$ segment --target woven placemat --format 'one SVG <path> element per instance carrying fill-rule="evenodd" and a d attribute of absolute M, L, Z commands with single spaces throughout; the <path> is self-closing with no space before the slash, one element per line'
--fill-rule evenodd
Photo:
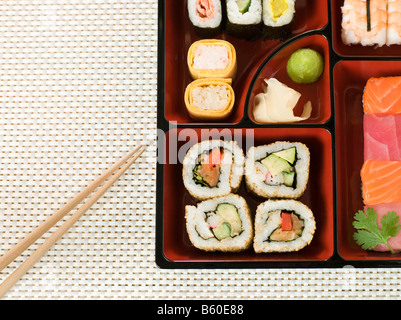
<path fill-rule="evenodd" d="M 0 213 L 0 254 L 4 254 L 29 232 L 59 208 L 134 146 L 146 141 L 151 145 L 144 154 L 82 218 L 7 293 L 3 299 L 283 299 L 314 299 L 377 298 L 396 299 L 400 296 L 401 269 L 294 269 L 254 270 L 250 269 L 214 270 L 161 270 L 155 264 L 155 226 L 157 75 L 157 34 L 158 0 L 2 0 L 0 4 Z M 1 282 L 42 243 L 42 238 L 0 274 Z"/>

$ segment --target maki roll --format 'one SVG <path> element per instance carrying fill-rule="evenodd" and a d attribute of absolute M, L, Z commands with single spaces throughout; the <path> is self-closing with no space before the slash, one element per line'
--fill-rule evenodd
<path fill-rule="evenodd" d="M 276 40 L 276 39 L 283 40 L 287 39 L 291 34 L 291 22 L 293 21 L 295 14 L 295 0 L 263 0 L 263 26 L 262 33 L 263 39 Z"/>
<path fill-rule="evenodd" d="M 233 109 L 235 100 L 235 95 L 233 89 L 230 84 L 232 79 L 208 78 L 193 80 L 187 87 L 184 94 L 184 99 L 187 110 L 191 118 L 195 120 L 209 120 L 213 121 L 225 119 L 230 115 Z"/>
<path fill-rule="evenodd" d="M 226 195 L 236 191 L 239 187 L 242 180 L 244 162 L 245 158 L 242 149 L 238 145 L 236 141 L 210 140 L 206 140 L 192 146 L 188 151 L 183 161 L 183 170 L 182 172 L 184 185 L 193 198 L 200 200 L 205 200 L 209 198 Z"/>
<path fill-rule="evenodd" d="M 247 158 L 245 164 L 245 180 L 247 189 L 251 192 L 259 196 L 266 198 L 282 198 L 295 199 L 301 197 L 305 190 L 309 177 L 310 155 L 309 149 L 304 144 L 297 142 L 283 142 L 279 141 L 268 145 L 259 146 L 250 148 L 247 154 Z"/>
<path fill-rule="evenodd" d="M 256 253 L 281 252 L 289 252 L 298 251 L 311 243 L 316 229 L 316 225 L 313 213 L 306 205 L 296 200 L 267 200 L 259 205 L 256 210 L 255 221 L 255 233 L 253 246 Z"/>
<path fill-rule="evenodd" d="M 220 0 L 188 0 L 187 7 L 188 11 L 188 15 L 191 22 L 197 35 L 202 38 L 206 38 L 213 37 L 221 31 L 222 19 L 222 8 Z"/>
<path fill-rule="evenodd" d="M 237 65 L 236 50 L 232 44 L 223 40 L 206 39 L 194 42 L 188 50 L 187 59 L 188 68 L 191 76 L 193 79 L 206 78 L 229 78 L 234 79 L 237 69 Z"/>
<path fill-rule="evenodd" d="M 228 34 L 240 38 L 248 40 L 255 40 L 259 38 L 261 33 L 262 21 L 262 0 L 226 0 L 226 20 L 225 29 Z"/>
<path fill-rule="evenodd" d="M 230 194 L 226 196 L 210 199 L 199 203 L 196 207 L 188 205 L 185 207 L 186 227 L 189 238 L 192 244 L 197 248 L 206 251 L 236 252 L 245 250 L 251 246 L 253 238 L 253 227 L 251 217 L 250 210 L 244 198 L 234 194 Z"/>

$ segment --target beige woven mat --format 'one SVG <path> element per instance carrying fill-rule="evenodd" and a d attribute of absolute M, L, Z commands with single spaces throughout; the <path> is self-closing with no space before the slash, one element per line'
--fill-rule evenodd
<path fill-rule="evenodd" d="M 107 168 L 134 146 L 146 140 L 154 142 L 156 138 L 157 70 L 157 0 L 1 0 L 0 6 L 0 254 L 4 253 Z M 6 294 L 5 299 L 219 299 L 365 298 L 398 298 L 401 290 L 401 269 L 366 269 L 238 270 L 161 270 L 155 264 L 155 209 L 156 149 L 153 143 L 143 156 L 132 167 L 26 275 Z M 27 251 L 0 274 L 2 282 L 43 240 Z"/>

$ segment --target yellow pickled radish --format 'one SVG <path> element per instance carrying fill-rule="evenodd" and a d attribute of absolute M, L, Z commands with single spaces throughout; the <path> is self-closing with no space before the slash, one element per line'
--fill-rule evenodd
<path fill-rule="evenodd" d="M 276 19 L 283 15 L 288 8 L 288 5 L 286 0 L 271 0 L 271 5 L 273 16 Z"/>

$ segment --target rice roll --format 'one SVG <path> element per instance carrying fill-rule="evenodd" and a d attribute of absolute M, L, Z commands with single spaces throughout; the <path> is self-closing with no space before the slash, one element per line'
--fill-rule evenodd
<path fill-rule="evenodd" d="M 185 187 L 191 196 L 198 200 L 204 200 L 215 197 L 227 195 L 237 191 L 242 180 L 245 157 L 243 152 L 235 140 L 231 141 L 215 140 L 205 140 L 194 145 L 189 149 L 183 161 L 183 182 Z"/>
<path fill-rule="evenodd" d="M 295 0 L 263 0 L 263 27 L 262 31 L 263 39 L 274 40 L 278 39 L 280 40 L 284 40 L 291 36 L 291 24 L 295 16 Z"/>
<path fill-rule="evenodd" d="M 191 76 L 193 79 L 206 78 L 229 78 L 234 79 L 237 69 L 237 63 L 236 50 L 232 44 L 223 40 L 206 39 L 194 42 L 188 50 L 187 59 L 188 68 Z"/>
<path fill-rule="evenodd" d="M 222 9 L 221 0 L 188 0 L 187 6 L 189 18 L 197 35 L 202 38 L 208 38 L 217 35 L 221 30 L 223 13 L 222 15 Z"/>
<path fill-rule="evenodd" d="M 192 81 L 186 88 L 184 95 L 184 99 L 187 110 L 191 118 L 195 120 L 209 120 L 213 121 L 225 119 L 231 114 L 234 106 L 235 98 L 234 90 L 231 86 L 231 79 L 207 78 L 203 78 Z"/>
<path fill-rule="evenodd" d="M 253 226 L 251 218 L 250 210 L 244 198 L 234 194 L 230 194 L 226 196 L 210 199 L 199 203 L 195 206 L 188 205 L 185 207 L 186 229 L 191 243 L 197 248 L 206 251 L 237 252 L 245 250 L 251 246 L 253 238 Z"/>
<path fill-rule="evenodd" d="M 225 30 L 228 34 L 242 39 L 251 40 L 255 40 L 259 38 L 261 34 L 262 20 L 262 0 L 226 0 L 226 19 Z"/>
<path fill-rule="evenodd" d="M 316 229 L 316 224 L 314 216 L 311 210 L 304 204 L 296 200 L 267 200 L 259 205 L 256 210 L 255 221 L 255 233 L 253 245 L 255 253 L 286 252 L 290 252 L 299 251 L 311 243 Z"/>
<path fill-rule="evenodd" d="M 245 163 L 245 180 L 247 189 L 251 192 L 258 196 L 266 198 L 278 198 L 295 199 L 301 197 L 306 189 L 309 177 L 310 153 L 306 145 L 296 142 L 279 141 L 271 144 L 254 147 L 249 149 Z"/>

